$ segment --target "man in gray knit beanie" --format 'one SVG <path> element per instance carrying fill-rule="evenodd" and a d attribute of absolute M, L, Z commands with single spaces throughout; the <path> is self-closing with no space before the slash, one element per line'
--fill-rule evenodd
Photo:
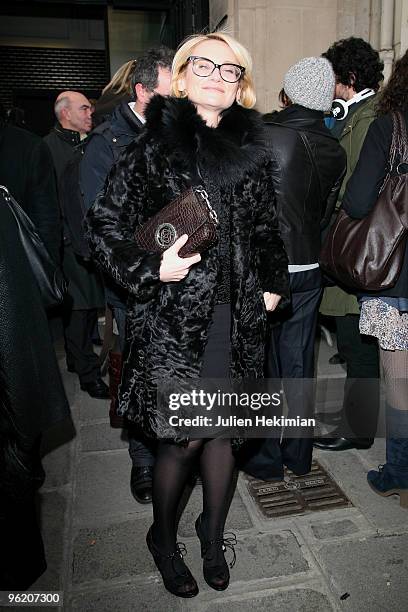
<path fill-rule="evenodd" d="M 314 401 L 312 380 L 314 376 L 314 346 L 318 309 L 322 291 L 321 275 L 318 262 L 322 230 L 330 219 L 346 167 L 345 152 L 326 127 L 324 121 L 324 111 L 330 110 L 335 90 L 335 78 L 330 62 L 323 58 L 310 57 L 303 59 L 290 68 L 284 77 L 284 95 L 280 95 L 284 110 L 264 118 L 269 139 L 271 170 L 281 234 L 288 256 L 292 299 L 290 308 L 280 314 L 272 329 L 267 371 L 267 377 L 283 379 L 303 379 L 290 385 L 284 384 L 290 419 L 297 416 L 309 418 L 313 413 Z M 297 438 L 292 429 L 290 438 L 267 438 L 242 468 L 250 474 L 264 480 L 283 479 L 285 466 L 299 476 L 311 470 L 313 431 L 302 430 Z"/>
<path fill-rule="evenodd" d="M 284 77 L 284 91 L 293 104 L 297 104 L 306 108 L 323 111 L 329 111 L 331 107 L 334 95 L 335 87 L 335 76 L 331 64 L 327 59 L 320 57 L 308 57 L 301 60 L 289 68 Z"/>

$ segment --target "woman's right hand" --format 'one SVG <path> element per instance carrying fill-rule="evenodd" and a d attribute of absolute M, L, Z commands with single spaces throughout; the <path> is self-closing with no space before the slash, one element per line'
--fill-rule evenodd
<path fill-rule="evenodd" d="M 160 268 L 160 280 L 163 282 L 177 282 L 184 279 L 187 275 L 191 266 L 197 263 L 201 260 L 201 254 L 196 254 L 187 258 L 183 258 L 179 257 L 178 252 L 186 243 L 188 239 L 188 235 L 184 234 L 169 248 L 163 252 L 162 261 Z"/>

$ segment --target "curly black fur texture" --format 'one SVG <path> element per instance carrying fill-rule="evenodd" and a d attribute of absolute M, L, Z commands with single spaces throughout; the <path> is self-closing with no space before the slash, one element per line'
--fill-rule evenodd
<path fill-rule="evenodd" d="M 354 37 L 350 37 L 335 42 L 322 56 L 328 59 L 332 64 L 335 75 L 339 82 L 345 85 L 353 86 L 356 92 L 359 92 L 366 88 L 368 88 L 378 91 L 380 84 L 384 77 L 382 72 L 384 65 L 379 56 L 379 53 L 371 47 L 369 43 L 360 38 Z"/>
<path fill-rule="evenodd" d="M 266 315 L 262 293 L 267 290 L 288 297 L 287 258 L 279 235 L 273 191 L 265 161 L 264 127 L 258 113 L 235 105 L 225 112 L 217 129 L 208 127 L 189 100 L 157 97 L 148 105 L 146 129 L 128 149 L 111 172 L 105 193 L 100 194 L 88 216 L 88 230 L 94 257 L 130 294 L 128 309 L 128 347 L 120 391 L 119 413 L 140 425 L 148 435 L 177 438 L 177 432 L 171 430 L 156 406 L 156 383 L 160 380 L 194 378 L 199 376 L 215 299 L 218 264 L 216 246 L 206 252 L 198 265 L 193 266 L 185 280 L 177 283 L 162 283 L 159 279 L 160 256 L 139 250 L 132 237 L 135 229 L 194 182 L 197 172 L 197 162 L 206 169 L 206 176 L 219 187 L 221 196 L 230 205 L 233 231 L 231 237 L 232 284 L 231 376 L 235 378 L 263 376 Z"/>

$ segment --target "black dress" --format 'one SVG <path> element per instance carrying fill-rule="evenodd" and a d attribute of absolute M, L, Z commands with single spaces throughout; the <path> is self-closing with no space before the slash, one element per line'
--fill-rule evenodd
<path fill-rule="evenodd" d="M 218 230 L 218 241 L 219 263 L 216 303 L 208 336 L 208 341 L 205 349 L 201 374 L 201 378 L 230 378 L 230 338 L 231 316 L 230 281 L 231 269 L 230 246 L 230 210 L 228 204 L 222 201 L 219 190 L 216 186 L 212 185 L 206 176 L 205 172 L 200 172 L 204 177 L 204 181 L 211 205 L 217 213 L 219 223 Z"/>

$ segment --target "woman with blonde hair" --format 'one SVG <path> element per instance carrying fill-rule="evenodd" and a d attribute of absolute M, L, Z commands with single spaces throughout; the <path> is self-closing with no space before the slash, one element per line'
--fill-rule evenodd
<path fill-rule="evenodd" d="M 133 95 L 132 86 L 132 77 L 136 64 L 137 60 L 132 59 L 120 66 L 109 82 L 102 91 L 101 95 L 95 104 L 95 110 L 92 117 L 94 127 L 100 124 L 106 116 L 110 115 L 114 108 L 123 100 L 128 101 L 132 100 Z"/>
<path fill-rule="evenodd" d="M 155 389 L 162 381 L 195 378 L 259 378 L 263 376 L 267 311 L 273 311 L 288 291 L 287 260 L 278 229 L 273 189 L 268 176 L 263 126 L 260 115 L 251 109 L 255 103 L 251 59 L 247 50 L 230 35 L 218 33 L 191 36 L 177 49 L 172 68 L 172 95 L 167 98 L 155 96 L 147 107 L 145 130 L 121 158 L 110 176 L 106 192 L 97 199 L 88 219 L 90 237 L 95 259 L 130 292 L 127 323 L 129 344 L 121 383 L 118 412 L 137 424 L 145 433 L 159 439 L 153 482 L 153 508 L 154 522 L 147 535 L 147 543 L 167 589 L 179 597 L 194 597 L 198 592 L 198 585 L 182 558 L 183 549 L 177 541 L 177 511 L 182 493 L 195 462 L 199 459 L 203 488 L 203 512 L 196 520 L 196 531 L 201 543 L 204 579 L 211 588 L 222 590 L 228 587 L 230 576 L 224 553 L 236 540 L 225 537 L 224 530 L 235 463 L 233 451 L 235 441 L 217 434 L 210 439 L 182 435 L 166 421 L 157 404 Z M 205 189 L 218 217 L 218 241 L 204 252 L 186 257 L 179 256 L 179 251 L 188 240 L 188 235 L 182 235 L 162 253 L 143 250 L 134 242 L 135 229 L 198 181 Z"/>

